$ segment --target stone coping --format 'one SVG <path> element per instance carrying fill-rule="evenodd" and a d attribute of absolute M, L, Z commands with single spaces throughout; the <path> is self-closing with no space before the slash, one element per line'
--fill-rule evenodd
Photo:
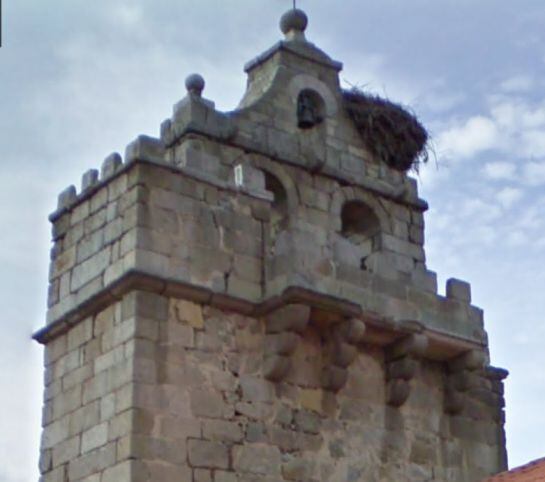
<path fill-rule="evenodd" d="M 341 62 L 333 60 L 326 54 L 313 44 L 306 41 L 302 42 L 288 41 L 281 40 L 261 54 L 256 57 L 245 64 L 244 71 L 247 73 L 268 60 L 276 53 L 282 51 L 286 51 L 310 61 L 335 70 L 339 72 L 343 69 L 343 65 Z"/>
<path fill-rule="evenodd" d="M 229 183 L 193 169 L 178 166 L 164 160 L 142 156 L 120 164 L 114 173 L 101 179 L 97 179 L 95 183 L 75 196 L 71 202 L 58 208 L 49 215 L 49 221 L 53 223 L 66 213 L 93 196 L 97 191 L 106 186 L 112 181 L 127 172 L 134 166 L 140 163 L 161 167 L 169 170 L 174 173 L 178 173 L 195 180 L 226 190 L 237 192 L 241 191 L 248 195 L 261 198 L 260 194 L 241 189 L 233 183 Z M 363 183 L 353 183 L 352 185 L 375 193 L 389 199 L 409 205 L 416 209 L 423 211 L 428 210 L 428 203 L 421 199 L 411 200 L 404 196 L 406 190 L 395 191 L 379 183 L 370 181 Z M 243 149 L 249 154 L 265 155 L 271 157 L 268 153 L 232 142 L 227 142 L 231 146 Z M 337 171 L 326 167 L 319 172 L 327 177 L 338 180 L 342 177 Z M 281 162 L 292 164 L 288 159 L 273 158 Z M 303 168 L 298 164 L 296 167 Z M 184 136 L 191 133 L 186 132 Z"/>
<path fill-rule="evenodd" d="M 44 345 L 53 340 L 87 317 L 103 309 L 112 303 L 119 300 L 130 291 L 139 290 L 187 300 L 250 316 L 261 317 L 285 305 L 295 303 L 309 305 L 317 316 L 330 318 L 333 322 L 341 319 L 354 318 L 363 320 L 368 328 L 364 343 L 382 346 L 386 346 L 414 333 L 426 335 L 429 340 L 429 348 L 426 357 L 433 360 L 445 361 L 474 350 L 482 351 L 486 345 L 455 335 L 426 327 L 420 323 L 408 320 L 399 322 L 381 316 L 377 313 L 362 310 L 360 306 L 349 301 L 298 287 L 288 287 L 280 295 L 258 303 L 254 303 L 229 295 L 215 292 L 208 288 L 162 278 L 132 270 L 63 316 L 33 334 L 33 338 Z"/>

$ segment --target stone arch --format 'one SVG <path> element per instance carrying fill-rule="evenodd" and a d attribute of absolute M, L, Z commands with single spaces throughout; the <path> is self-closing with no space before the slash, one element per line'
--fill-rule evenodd
<path fill-rule="evenodd" d="M 324 113 L 326 117 L 332 117 L 337 113 L 338 109 L 337 101 L 334 95 L 326 84 L 315 77 L 307 74 L 300 74 L 291 79 L 288 85 L 287 91 L 290 98 L 294 105 L 297 103 L 300 93 L 305 90 L 316 92 L 320 96 L 324 103 Z"/>
<path fill-rule="evenodd" d="M 299 203 L 297 191 L 295 184 L 291 177 L 282 166 L 272 162 L 268 159 L 257 156 L 252 156 L 252 165 L 256 168 L 264 172 L 266 176 L 269 174 L 278 180 L 285 192 L 286 198 L 285 199 L 288 223 L 290 226 L 294 223 Z"/>
<path fill-rule="evenodd" d="M 338 221 L 336 225 L 338 231 L 342 231 L 342 215 L 344 204 L 351 202 L 360 202 L 368 207 L 376 217 L 380 226 L 380 234 L 391 234 L 392 232 L 390 217 L 384 207 L 376 197 L 367 192 L 360 189 L 355 189 L 351 187 L 347 187 L 337 190 L 333 195 L 331 213 Z"/>

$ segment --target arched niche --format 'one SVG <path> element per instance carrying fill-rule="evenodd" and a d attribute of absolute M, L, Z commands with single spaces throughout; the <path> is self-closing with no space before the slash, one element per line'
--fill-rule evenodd
<path fill-rule="evenodd" d="M 303 89 L 299 94 L 297 100 L 296 111 L 298 127 L 302 129 L 310 129 L 322 123 L 325 117 L 325 104 L 324 100 L 319 93 L 311 89 Z"/>
<path fill-rule="evenodd" d="M 266 189 L 274 194 L 275 200 L 278 204 L 272 206 L 275 211 L 279 210 L 286 215 L 286 220 L 284 228 L 287 228 L 294 222 L 299 203 L 299 200 L 296 187 L 291 177 L 281 165 L 272 162 L 265 157 L 256 155 L 251 158 L 251 164 L 256 168 L 261 170 L 265 175 L 265 179 Z"/>
<path fill-rule="evenodd" d="M 350 187 L 343 187 L 334 192 L 331 207 L 331 215 L 338 219 L 337 229 L 342 235 L 342 212 L 345 205 L 352 202 L 359 202 L 365 205 L 372 212 L 372 216 L 377 220 L 380 233 L 388 234 L 392 234 L 392 230 L 390 217 L 383 205 L 383 202 L 375 195 L 363 190 Z"/>
<path fill-rule="evenodd" d="M 341 213 L 341 232 L 342 236 L 348 239 L 355 244 L 361 244 L 366 242 L 370 242 L 375 245 L 379 246 L 380 240 L 381 228 L 379 219 L 371 208 L 366 204 L 359 200 L 353 200 L 345 203 L 342 208 Z"/>
<path fill-rule="evenodd" d="M 280 180 L 274 175 L 267 171 L 264 171 L 265 181 L 265 189 L 273 194 L 273 199 L 271 207 L 271 217 L 270 222 L 273 233 L 277 233 L 279 231 L 287 228 L 289 219 L 288 195 L 286 190 Z"/>

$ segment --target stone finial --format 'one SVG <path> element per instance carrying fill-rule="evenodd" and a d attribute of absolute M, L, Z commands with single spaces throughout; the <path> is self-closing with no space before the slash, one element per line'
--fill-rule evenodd
<path fill-rule="evenodd" d="M 205 86 L 205 79 L 199 74 L 195 73 L 188 76 L 185 81 L 185 85 L 187 90 L 189 94 L 193 94 L 199 97 L 201 97 L 203 91 Z"/>
<path fill-rule="evenodd" d="M 280 24 L 280 28 L 282 32 L 286 35 L 293 31 L 300 33 L 304 33 L 307 27 L 308 23 L 308 17 L 302 10 L 298 9 L 292 9 L 287 12 L 281 17 Z"/>

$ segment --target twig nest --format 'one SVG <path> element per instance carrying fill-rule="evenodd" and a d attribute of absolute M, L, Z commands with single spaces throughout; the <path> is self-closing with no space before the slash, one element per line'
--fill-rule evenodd
<path fill-rule="evenodd" d="M 362 139 L 372 154 L 392 168 L 403 172 L 412 168 L 417 171 L 420 163 L 427 162 L 429 155 L 429 135 L 413 113 L 400 105 L 383 98 L 363 92 L 356 88 L 343 92 L 345 107 L 352 118 Z"/>
<path fill-rule="evenodd" d="M 302 10 L 298 9 L 292 9 L 287 12 L 281 17 L 280 24 L 280 28 L 283 33 L 286 34 L 292 31 L 304 32 L 306 30 L 308 23 L 308 17 Z"/>
<path fill-rule="evenodd" d="M 189 93 L 194 94 L 200 97 L 205 86 L 205 79 L 199 74 L 195 73 L 190 75 L 186 78 L 185 83 L 186 88 Z"/>

